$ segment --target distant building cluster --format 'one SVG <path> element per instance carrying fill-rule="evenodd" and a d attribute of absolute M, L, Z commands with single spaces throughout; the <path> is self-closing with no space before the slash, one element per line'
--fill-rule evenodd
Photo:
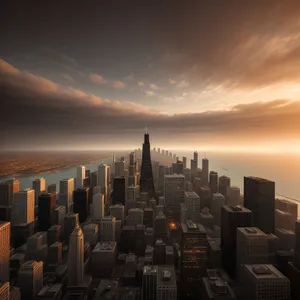
<path fill-rule="evenodd" d="M 19 180 L 13 179 L 0 183 L 0 300 L 69 300 L 172 300 L 181 299 L 300 300 L 300 226 L 297 203 L 275 198 L 275 182 L 255 177 L 244 177 L 243 197 L 238 187 L 232 186 L 230 178 L 209 169 L 209 160 L 204 157 L 200 163 L 198 153 L 194 152 L 188 166 L 187 156 L 179 160 L 176 154 L 164 149 L 150 147 L 150 135 L 146 131 L 142 148 L 129 153 L 128 157 L 113 158 L 110 164 L 100 164 L 96 171 L 86 170 L 84 166 L 77 167 L 76 178 L 61 179 L 59 186 L 51 183 L 48 187 L 44 178 L 35 179 L 31 187 L 21 191 Z"/>

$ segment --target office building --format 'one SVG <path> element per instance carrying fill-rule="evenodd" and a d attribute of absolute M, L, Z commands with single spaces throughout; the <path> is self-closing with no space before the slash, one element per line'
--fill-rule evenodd
<path fill-rule="evenodd" d="M 220 193 L 217 193 L 212 195 L 211 204 L 211 209 L 210 211 L 214 218 L 215 222 L 216 225 L 221 226 L 221 209 L 224 204 L 225 206 L 225 196 Z"/>
<path fill-rule="evenodd" d="M 206 275 L 206 268 L 208 251 L 208 247 L 207 234 L 205 228 L 200 224 L 196 224 L 193 222 L 188 220 L 186 223 L 181 223 L 182 232 L 181 243 L 181 287 L 181 292 L 182 296 L 186 299 L 192 298 L 199 294 L 199 286 L 201 278 Z"/>
<path fill-rule="evenodd" d="M 227 195 L 226 204 L 232 206 L 237 206 L 242 204 L 241 201 L 240 193 L 240 189 L 238 187 L 230 186 L 228 187 L 227 188 Z"/>
<path fill-rule="evenodd" d="M 200 198 L 196 193 L 192 191 L 193 192 L 185 192 L 184 195 L 184 201 L 186 208 L 187 214 L 186 218 L 188 219 L 186 220 L 191 220 L 194 222 L 199 222 L 200 212 L 201 212 L 200 207 Z"/>
<path fill-rule="evenodd" d="M 227 188 L 230 187 L 231 183 L 231 179 L 229 177 L 225 176 L 220 176 L 219 179 L 219 193 L 222 194 L 227 200 Z"/>
<path fill-rule="evenodd" d="M 143 224 L 147 227 L 153 227 L 154 223 L 154 218 L 155 220 L 154 214 L 154 210 L 151 208 L 145 208 L 144 211 L 143 220 Z M 155 202 L 156 204 L 156 201 Z"/>
<path fill-rule="evenodd" d="M 207 207 L 203 208 L 200 214 L 199 221 L 200 225 L 201 223 L 205 228 L 209 228 L 213 229 L 215 225 L 215 221 L 213 215 L 212 215 Z"/>
<path fill-rule="evenodd" d="M 175 270 L 173 265 L 164 265 L 162 266 L 158 266 L 157 275 L 157 292 L 156 290 L 157 295 L 156 299 L 159 300 L 166 300 L 164 299 L 173 300 L 177 300 L 177 287 Z"/>
<path fill-rule="evenodd" d="M 211 300 L 209 299 L 218 300 L 230 300 L 237 299 L 234 294 L 234 293 L 228 283 L 222 278 L 220 273 L 218 270 L 214 269 L 211 269 L 207 270 L 208 276 L 204 278 L 203 279 L 203 286 L 201 295 L 201 299 L 206 300 Z"/>
<path fill-rule="evenodd" d="M 77 167 L 76 184 L 76 189 L 80 189 L 84 187 L 84 180 L 86 176 L 85 169 L 85 167 L 83 166 L 79 166 Z"/>
<path fill-rule="evenodd" d="M 14 225 L 16 225 L 22 223 L 32 223 L 35 219 L 34 215 L 35 197 L 35 191 L 31 189 L 26 189 L 23 191 L 21 191 L 14 194 L 14 200 L 12 217 L 12 221 Z"/>
<path fill-rule="evenodd" d="M 296 222 L 298 215 L 298 204 L 295 203 L 291 201 L 283 199 L 275 199 L 275 208 L 277 209 L 291 214 L 294 221 L 295 222 Z"/>
<path fill-rule="evenodd" d="M 53 222 L 53 211 L 56 205 L 56 195 L 51 193 L 43 192 L 38 198 L 38 227 L 39 231 L 45 231 L 49 229 L 52 226 Z"/>
<path fill-rule="evenodd" d="M 265 179 L 253 177 L 244 177 L 244 206 L 251 210 L 253 214 L 253 225 L 259 228 L 266 233 L 274 233 L 275 229 L 275 183 L 271 181 Z M 266 219 L 266 212 L 268 213 L 268 217 Z"/>
<path fill-rule="evenodd" d="M 98 166 L 98 184 L 96 184 L 102 188 L 101 192 L 104 196 L 104 200 L 105 202 L 108 201 L 109 193 L 109 184 L 108 184 L 110 180 L 109 173 L 109 166 L 104 164 L 102 164 Z"/>
<path fill-rule="evenodd" d="M 124 177 L 125 175 L 125 165 L 124 161 L 115 161 L 114 164 L 114 177 Z"/>
<path fill-rule="evenodd" d="M 9 281 L 10 277 L 10 260 L 9 262 L 10 256 L 10 222 L 8 222 L 0 221 L 0 272 L 0 280 L 5 281 Z"/>
<path fill-rule="evenodd" d="M 209 187 L 212 194 L 217 193 L 218 191 L 218 173 L 214 171 L 210 171 L 209 176 Z"/>
<path fill-rule="evenodd" d="M 140 180 L 140 192 L 147 192 L 150 198 L 154 197 L 155 198 L 156 196 L 154 184 L 152 166 L 150 148 L 150 143 L 148 130 L 144 135 L 144 139 L 142 155 L 141 175 Z"/>
<path fill-rule="evenodd" d="M 56 206 L 53 210 L 53 223 L 59 225 L 63 226 L 64 218 L 66 214 L 66 207 L 64 206 Z"/>
<path fill-rule="evenodd" d="M 237 230 L 237 265 L 236 263 L 237 269 L 237 275 L 240 275 L 241 268 L 242 264 L 250 264 L 263 263 L 261 264 L 267 263 L 268 257 L 268 235 L 259 229 L 255 227 L 238 227 Z"/>
<path fill-rule="evenodd" d="M 52 225 L 47 231 L 47 245 L 49 246 L 56 242 L 61 241 L 62 237 L 62 226 L 60 225 Z"/>
<path fill-rule="evenodd" d="M 278 238 L 278 249 L 284 251 L 290 251 L 293 249 L 295 249 L 295 232 L 291 230 L 283 229 L 277 229 L 276 228 L 275 233 Z"/>
<path fill-rule="evenodd" d="M 93 195 L 92 213 L 91 211 L 92 220 L 93 219 L 97 220 L 100 222 L 101 219 L 104 215 L 104 195 L 100 193 L 97 193 Z"/>
<path fill-rule="evenodd" d="M 168 220 L 173 221 L 180 221 L 180 208 L 181 210 L 180 204 L 184 202 L 184 187 L 185 177 L 182 175 L 173 174 L 175 175 L 165 175 L 164 192 L 164 196 L 166 207 L 166 215 Z"/>
<path fill-rule="evenodd" d="M 198 152 L 196 151 L 194 151 L 193 155 L 193 159 L 196 163 L 196 168 L 198 168 Z"/>
<path fill-rule="evenodd" d="M 84 273 L 84 238 L 83 233 L 78 223 L 77 223 L 70 237 L 69 242 L 68 265 L 68 286 L 77 286 L 83 283 Z"/>
<path fill-rule="evenodd" d="M 110 206 L 110 215 L 116 218 L 116 220 L 120 220 L 122 225 L 124 224 L 124 205 L 119 204 L 115 204 L 115 205 Z"/>
<path fill-rule="evenodd" d="M 112 204 L 120 204 L 125 205 L 126 199 L 126 182 L 125 177 L 115 177 L 113 181 L 113 199 Z"/>
<path fill-rule="evenodd" d="M 105 216 L 101 218 L 100 233 L 100 238 L 101 242 L 110 242 L 115 241 L 115 235 L 116 227 L 115 229 L 116 223 L 116 218 L 112 216 Z"/>
<path fill-rule="evenodd" d="M 74 229 L 77 225 L 78 222 L 79 224 L 79 220 L 78 213 L 69 213 L 68 215 L 67 213 L 64 219 L 63 234 L 64 239 L 68 245 L 70 235 L 71 235 Z"/>
<path fill-rule="evenodd" d="M 212 195 L 209 187 L 205 186 L 201 186 L 203 187 L 200 187 L 199 195 L 200 199 L 201 210 L 205 208 L 206 207 L 211 208 L 211 195 Z"/>
<path fill-rule="evenodd" d="M 38 203 L 38 198 L 42 192 L 46 191 L 46 180 L 43 178 L 37 178 L 39 179 L 35 179 L 32 184 L 32 189 L 33 189 L 35 193 L 34 192 L 35 198 L 35 205 L 39 204 Z"/>
<path fill-rule="evenodd" d="M 129 226 L 135 226 L 139 224 L 143 224 L 144 212 L 142 209 L 137 208 L 133 208 L 128 210 L 128 215 L 126 219 L 126 225 Z"/>
<path fill-rule="evenodd" d="M 125 207 L 125 211 L 128 212 L 128 210 L 135 207 L 136 200 L 137 194 L 137 188 L 139 187 L 131 185 L 126 188 L 126 196 Z"/>
<path fill-rule="evenodd" d="M 133 252 L 135 251 L 136 237 L 136 228 L 139 228 L 140 225 L 135 226 L 131 226 L 125 225 L 123 228 L 119 242 L 119 251 L 121 252 L 128 253 Z"/>
<path fill-rule="evenodd" d="M 18 180 L 12 179 L 0 183 L 0 205 L 3 206 L 12 206 L 14 202 L 14 194 L 20 191 L 20 183 Z"/>
<path fill-rule="evenodd" d="M 245 295 L 242 299 L 249 300 L 291 300 L 290 282 L 283 274 L 272 265 L 268 264 L 247 264 L 243 266 L 242 273 L 242 281 Z"/>
<path fill-rule="evenodd" d="M 91 246 L 95 246 L 98 241 L 99 237 L 99 225 L 97 224 L 88 224 L 83 227 L 83 233 L 85 242 L 86 242 L 90 243 Z"/>
<path fill-rule="evenodd" d="M 93 277 L 109 277 L 109 276 L 112 272 L 114 266 L 116 262 L 117 250 L 117 243 L 113 241 L 109 242 L 101 242 L 97 243 L 91 254 L 91 269 Z"/>
<path fill-rule="evenodd" d="M 89 205 L 88 201 L 89 195 L 89 188 L 79 188 L 81 189 L 76 189 L 73 193 L 73 200 L 74 204 L 73 205 L 73 209 L 74 213 L 78 213 L 79 218 L 79 222 L 81 223 L 85 222 L 89 215 Z"/>
<path fill-rule="evenodd" d="M 10 300 L 10 285 L 9 281 L 1 281 L 0 284 L 0 299 L 3 300 Z"/>
<path fill-rule="evenodd" d="M 56 194 L 57 192 L 56 188 L 56 184 L 50 184 L 49 186 L 48 184 L 47 192 L 50 193 Z"/>
<path fill-rule="evenodd" d="M 227 272 L 229 274 L 234 277 L 236 269 L 236 262 L 237 240 L 237 227 L 252 227 L 252 212 L 246 208 L 241 206 L 235 206 L 224 205 L 222 208 L 222 212 L 221 237 L 221 241 L 222 257 L 224 268 Z"/>
<path fill-rule="evenodd" d="M 187 167 L 187 157 L 183 156 L 182 159 L 183 164 L 183 168 L 186 169 Z"/>
<path fill-rule="evenodd" d="M 142 299 L 145 300 L 156 300 L 157 298 L 157 284 L 158 270 L 158 266 L 151 265 L 149 266 L 144 266 L 143 272 L 142 285 Z"/>
<path fill-rule="evenodd" d="M 275 211 L 275 229 L 280 229 L 295 230 L 295 225 L 296 219 L 295 221 L 291 213 L 277 209 Z"/>
<path fill-rule="evenodd" d="M 59 198 L 57 202 L 59 205 L 67 207 L 66 208 L 66 213 L 70 213 L 71 211 L 72 206 L 73 202 L 73 194 L 75 186 L 74 178 L 68 178 L 70 179 L 66 179 L 60 180 L 60 187 L 59 194 Z"/>
<path fill-rule="evenodd" d="M 26 261 L 20 268 L 18 276 L 19 285 L 21 294 L 21 299 L 32 299 L 32 300 L 36 299 L 36 296 L 42 288 L 43 286 L 43 262 L 39 261 L 40 262 L 34 261 Z"/>
<path fill-rule="evenodd" d="M 209 160 L 207 158 L 203 158 L 202 161 L 202 171 L 201 176 L 202 174 L 201 178 L 204 185 L 208 185 L 209 183 Z"/>

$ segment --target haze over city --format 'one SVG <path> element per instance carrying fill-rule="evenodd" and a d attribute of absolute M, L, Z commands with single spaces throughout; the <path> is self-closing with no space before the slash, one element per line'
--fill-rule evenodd
<path fill-rule="evenodd" d="M 298 69 L 300 42 L 299 1 L 190 1 L 185 5 L 177 1 L 117 1 L 69 4 L 50 1 L 42 2 L 26 1 L 15 6 L 7 2 L 0 14 L 0 32 L 2 39 L 0 47 L 0 110 L 2 114 L 0 121 L 1 150 L 63 149 L 91 149 L 130 148 L 139 146 L 146 124 L 153 137 L 152 144 L 171 149 L 188 149 L 290 152 L 300 152 L 299 128 L 300 98 L 299 73 Z"/>

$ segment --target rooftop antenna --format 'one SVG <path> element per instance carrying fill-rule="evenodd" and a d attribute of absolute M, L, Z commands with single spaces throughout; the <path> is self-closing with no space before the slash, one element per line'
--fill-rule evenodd
<path fill-rule="evenodd" d="M 148 134 L 148 128 L 146 123 L 145 133 Z"/>

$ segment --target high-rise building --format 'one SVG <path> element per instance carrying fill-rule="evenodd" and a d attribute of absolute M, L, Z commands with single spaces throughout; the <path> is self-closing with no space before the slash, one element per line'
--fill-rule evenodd
<path fill-rule="evenodd" d="M 86 178 L 85 167 L 83 166 L 78 166 L 77 168 L 76 185 L 76 189 L 83 188 L 84 186 L 83 181 L 84 183 L 85 176 Z"/>
<path fill-rule="evenodd" d="M 71 209 L 73 201 L 73 194 L 75 186 L 74 178 L 68 178 L 70 179 L 66 179 L 60 180 L 59 200 L 58 203 L 58 204 L 66 207 L 66 212 L 69 213 L 71 212 Z"/>
<path fill-rule="evenodd" d="M 296 222 L 298 215 L 298 204 L 295 203 L 284 199 L 275 199 L 275 208 L 280 210 L 286 212 L 290 213 L 292 215 L 292 219 Z"/>
<path fill-rule="evenodd" d="M 110 215 L 116 218 L 116 220 L 120 220 L 122 225 L 124 224 L 124 205 L 120 204 L 117 204 L 110 206 Z"/>
<path fill-rule="evenodd" d="M 84 238 L 83 233 L 78 223 L 77 223 L 70 237 L 69 243 L 68 264 L 68 285 L 71 286 L 77 286 L 83 283 L 84 271 Z"/>
<path fill-rule="evenodd" d="M 103 242 L 110 242 L 115 241 L 116 222 L 116 218 L 112 216 L 105 216 L 101 219 L 100 232 L 100 240 Z"/>
<path fill-rule="evenodd" d="M 274 233 L 275 229 L 275 182 L 264 179 L 255 177 L 244 177 L 244 206 L 251 210 L 253 214 L 253 225 L 261 229 L 266 233 Z M 267 217 L 265 216 L 267 212 Z"/>
<path fill-rule="evenodd" d="M 202 174 L 201 178 L 204 185 L 208 185 L 209 181 L 209 160 L 207 158 L 203 158 L 202 161 Z"/>
<path fill-rule="evenodd" d="M 21 295 L 21 299 L 32 299 L 32 300 L 36 299 L 36 296 L 42 288 L 43 286 L 43 262 L 41 261 L 35 261 L 29 260 L 31 261 L 27 261 L 20 267 L 18 275 L 18 279 L 20 288 Z"/>
<path fill-rule="evenodd" d="M 34 220 L 34 215 L 35 195 L 35 191 L 30 189 L 26 189 L 23 191 L 21 191 L 14 194 L 14 201 L 12 219 L 13 224 L 28 223 L 32 223 Z"/>
<path fill-rule="evenodd" d="M 146 192 L 148 193 L 150 198 L 154 197 L 156 196 L 153 178 L 152 166 L 150 148 L 150 143 L 148 130 L 144 135 L 144 139 L 142 155 L 141 178 L 140 176 L 140 191 L 142 192 Z"/>
<path fill-rule="evenodd" d="M 161 265 L 163 266 L 158 266 L 157 275 L 157 300 L 177 300 L 177 287 L 175 270 L 173 265 Z"/>
<path fill-rule="evenodd" d="M 156 300 L 157 298 L 157 284 L 158 270 L 158 266 L 151 265 L 149 266 L 144 266 L 143 272 L 142 287 L 142 299 L 145 300 Z"/>
<path fill-rule="evenodd" d="M 232 180 L 228 177 L 223 175 L 219 177 L 219 193 L 223 195 L 225 198 L 226 200 L 227 198 L 227 188 L 230 187 L 231 181 Z"/>
<path fill-rule="evenodd" d="M 185 300 L 196 297 L 196 295 L 199 295 L 199 286 L 202 277 L 206 276 L 206 268 L 208 249 L 207 232 L 201 224 L 196 224 L 193 222 L 188 220 L 187 222 L 181 224 L 182 231 L 181 244 L 181 292 Z"/>
<path fill-rule="evenodd" d="M 234 206 L 241 205 L 240 189 L 238 187 L 230 186 L 231 187 L 227 187 L 227 193 L 226 204 L 229 205 Z"/>
<path fill-rule="evenodd" d="M 113 199 L 112 204 L 120 204 L 125 205 L 126 199 L 126 182 L 125 177 L 115 177 L 113 182 Z"/>
<path fill-rule="evenodd" d="M 98 193 L 93 195 L 92 212 L 92 218 L 95 219 L 100 220 L 104 215 L 104 195 L 100 193 Z"/>
<path fill-rule="evenodd" d="M 10 282 L 8 281 L 1 281 L 0 284 L 0 299 L 3 300 L 9 300 L 13 298 L 10 298 Z"/>
<path fill-rule="evenodd" d="M 115 161 L 114 164 L 114 177 L 124 177 L 125 175 L 125 165 L 124 161 L 120 161 L 122 160 L 118 161 Z"/>
<path fill-rule="evenodd" d="M 184 187 L 185 179 L 184 175 L 179 175 L 173 174 L 175 175 L 165 175 L 164 191 L 164 195 L 166 206 L 166 215 L 168 219 L 168 220 L 179 221 L 180 221 L 180 211 L 181 209 L 180 204 L 184 202 Z"/>
<path fill-rule="evenodd" d="M 212 195 L 211 204 L 211 214 L 213 215 L 216 225 L 221 226 L 221 209 L 224 204 L 225 206 L 225 196 L 220 193 L 217 193 Z"/>
<path fill-rule="evenodd" d="M 238 227 L 237 230 L 237 265 L 236 263 L 237 269 L 236 269 L 238 277 L 241 273 L 241 266 L 244 264 L 252 264 L 259 263 L 264 264 L 268 262 L 268 235 L 259 229 L 255 227 Z"/>
<path fill-rule="evenodd" d="M 198 152 L 196 151 L 194 151 L 193 155 L 193 159 L 196 163 L 196 168 L 198 168 Z"/>
<path fill-rule="evenodd" d="M 53 222 L 53 209 L 55 208 L 56 204 L 56 195 L 50 193 L 44 192 L 39 196 L 38 201 L 38 225 L 39 231 L 45 231 L 49 229 L 52 226 Z"/>
<path fill-rule="evenodd" d="M 104 197 L 105 204 L 107 200 L 108 202 L 109 187 L 108 183 L 110 179 L 109 175 L 108 177 L 109 169 L 108 171 L 109 167 L 107 165 L 103 164 L 102 164 L 98 166 L 98 186 L 100 186 L 102 190 L 101 189 L 101 193 L 105 196 Z"/>
<path fill-rule="evenodd" d="M 256 264 L 247 264 L 243 266 L 241 280 L 242 278 L 242 285 L 244 289 L 245 295 L 242 299 L 249 300 L 290 300 L 291 298 L 290 281 L 278 270 L 274 266 L 270 264 L 262 264 L 264 265 Z"/>
<path fill-rule="evenodd" d="M 223 264 L 225 269 L 231 276 L 235 276 L 236 266 L 236 261 L 237 241 L 236 243 L 237 235 L 237 227 L 252 227 L 252 212 L 246 208 L 241 206 L 237 206 L 235 207 L 227 205 L 222 206 L 222 213 L 221 236 L 221 246 L 223 257 Z"/>
<path fill-rule="evenodd" d="M 47 192 L 50 193 L 56 194 L 57 190 L 56 192 L 56 184 L 55 183 L 53 184 L 48 185 Z"/>
<path fill-rule="evenodd" d="M 73 193 L 73 200 L 74 204 L 73 209 L 74 213 L 78 213 L 79 217 L 79 222 L 81 223 L 85 222 L 89 215 L 89 206 L 88 202 L 89 194 L 89 188 L 79 188 L 81 189 L 76 189 Z"/>
<path fill-rule="evenodd" d="M 184 194 L 185 204 L 187 212 L 187 217 L 186 215 L 187 220 L 190 220 L 194 222 L 199 222 L 200 212 L 201 212 L 200 205 L 200 198 L 194 191 L 188 192 L 186 191 Z"/>
<path fill-rule="evenodd" d="M 70 235 L 71 235 L 73 231 L 76 226 L 76 225 L 79 221 L 79 218 L 77 213 L 69 213 L 65 216 L 64 221 L 63 232 L 64 240 L 68 243 Z"/>
<path fill-rule="evenodd" d="M 183 156 L 182 160 L 183 164 L 183 168 L 186 169 L 187 167 L 187 157 Z"/>
<path fill-rule="evenodd" d="M 14 193 L 19 192 L 20 190 L 20 183 L 18 180 L 12 179 L 10 180 L 5 181 L 7 182 L 1 182 L 0 185 L 0 205 L 7 206 L 12 206 L 14 201 Z"/>
<path fill-rule="evenodd" d="M 33 181 L 32 188 L 35 192 L 35 205 L 39 204 L 38 203 L 38 198 L 42 192 L 46 191 L 46 180 L 43 178 L 38 178 Z"/>
<path fill-rule="evenodd" d="M 210 171 L 209 176 L 209 185 L 211 193 L 213 194 L 218 192 L 218 173 L 214 171 Z"/>
<path fill-rule="evenodd" d="M 9 281 L 10 277 L 10 226 L 10 222 L 6 222 L 0 221 L 0 272 L 0 280 L 7 281 Z"/>

